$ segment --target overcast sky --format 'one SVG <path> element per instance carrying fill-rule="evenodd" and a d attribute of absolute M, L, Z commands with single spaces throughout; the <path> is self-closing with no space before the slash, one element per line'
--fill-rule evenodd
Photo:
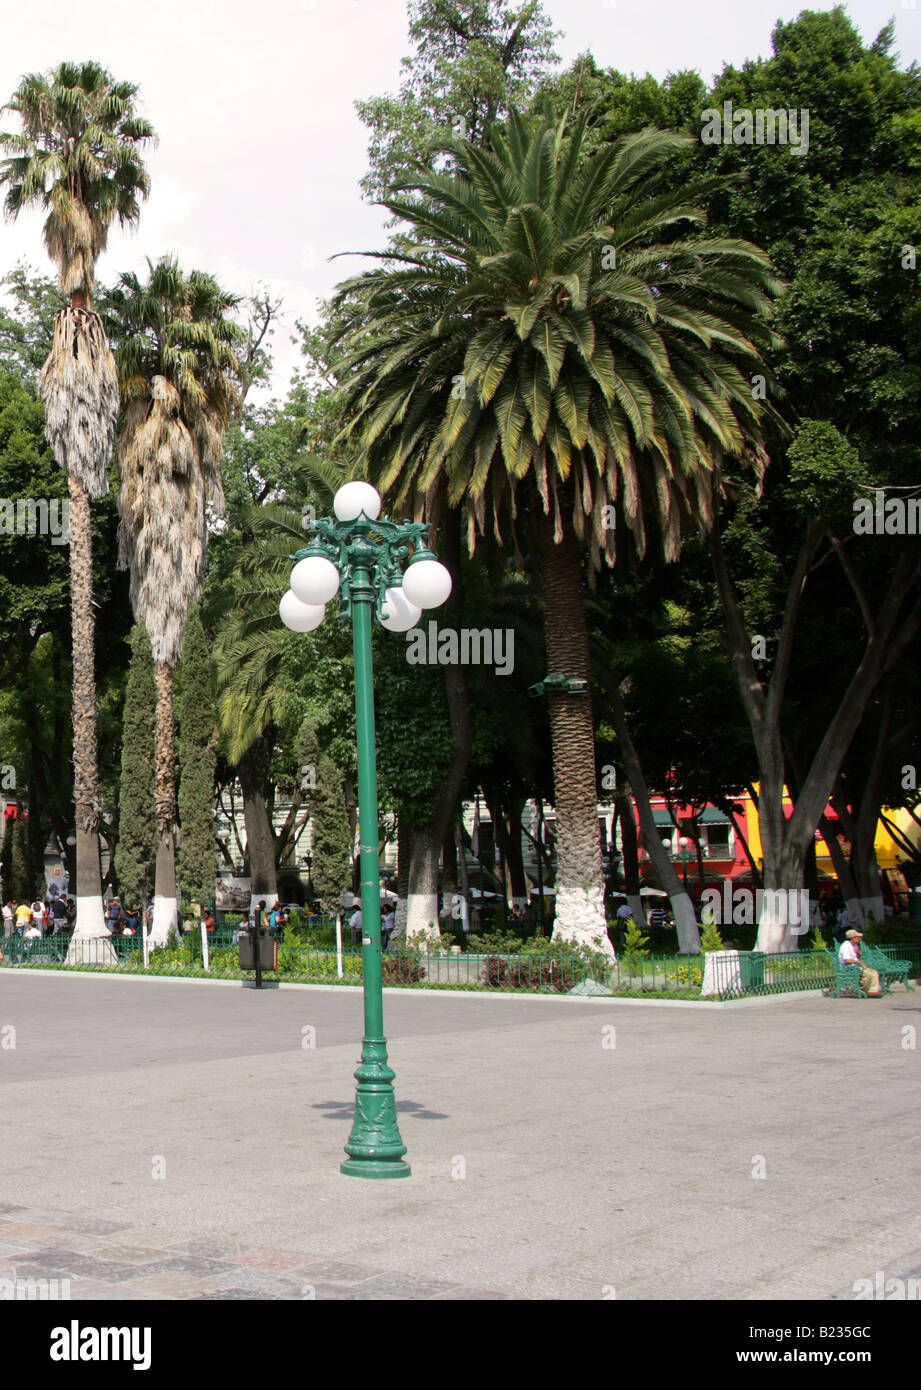
<path fill-rule="evenodd" d="M 366 169 L 366 131 L 355 114 L 353 101 L 397 89 L 400 58 L 409 52 L 405 0 L 161 0 L 144 8 L 117 0 L 28 0 L 21 6 L 4 5 L 0 54 L 0 101 L 6 100 L 24 73 L 91 58 L 140 87 L 143 110 L 158 131 L 159 143 L 148 159 L 153 187 L 136 234 L 113 233 L 98 273 L 108 281 L 124 270 L 146 271 L 144 257 L 177 253 L 184 268 L 210 270 L 229 288 L 246 294 L 264 283 L 285 297 L 288 326 L 297 318 L 314 318 L 316 302 L 361 264 L 352 258 L 327 263 L 333 252 L 382 247 L 384 215 L 361 200 L 357 184 Z M 544 8 L 562 34 L 556 46 L 565 64 L 588 49 L 600 66 L 664 77 L 670 71 L 694 67 L 708 81 L 727 63 L 768 55 L 774 21 L 793 18 L 802 9 L 830 10 L 834 5 L 817 0 L 808 5 L 771 0 L 544 0 Z M 868 42 L 893 15 L 903 64 L 921 58 L 921 0 L 852 0 L 847 9 Z M 0 227 L 0 274 L 22 257 L 50 274 L 40 235 L 42 221 L 36 213 Z M 277 386 L 281 391 L 298 359 L 283 327 L 276 336 Z"/>

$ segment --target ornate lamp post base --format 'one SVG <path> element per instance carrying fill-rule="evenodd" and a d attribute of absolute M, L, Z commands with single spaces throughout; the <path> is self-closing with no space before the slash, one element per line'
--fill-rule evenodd
<path fill-rule="evenodd" d="M 375 1179 L 400 1178 L 411 1176 L 411 1166 L 402 1159 L 407 1150 L 398 1130 L 393 1082 L 395 1074 L 388 1064 L 386 1040 L 382 1037 L 377 1039 L 365 1038 L 362 1060 L 354 1075 L 357 1082 L 355 1115 L 351 1134 L 344 1148 L 350 1157 L 339 1166 L 344 1175 Z"/>

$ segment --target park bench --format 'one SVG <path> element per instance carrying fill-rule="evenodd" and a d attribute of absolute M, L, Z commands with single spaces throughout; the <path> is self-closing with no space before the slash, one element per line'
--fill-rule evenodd
<path fill-rule="evenodd" d="M 826 952 L 834 971 L 835 983 L 834 995 L 839 998 L 846 994 L 852 994 L 858 997 L 868 997 L 860 985 L 860 966 L 854 963 L 842 964 L 836 951 L 828 950 Z"/>
<path fill-rule="evenodd" d="M 868 967 L 878 971 L 883 992 L 891 994 L 890 981 L 900 981 L 909 991 L 914 992 L 908 977 L 913 968 L 912 962 L 906 959 L 895 959 L 890 957 L 881 949 L 869 946 L 864 942 L 861 946 L 861 958 Z"/>

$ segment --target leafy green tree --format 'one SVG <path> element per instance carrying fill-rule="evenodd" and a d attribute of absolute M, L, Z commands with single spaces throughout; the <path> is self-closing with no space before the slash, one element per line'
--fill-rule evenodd
<path fill-rule="evenodd" d="M 815 831 L 832 792 L 850 801 L 855 825 L 863 823 L 865 880 L 877 874 L 869 852 L 873 770 L 848 750 L 877 747 L 884 701 L 912 679 L 906 663 L 918 622 L 910 539 L 859 538 L 853 530 L 853 504 L 876 489 L 910 489 L 918 480 L 921 341 L 918 334 L 916 249 L 921 241 L 918 131 L 921 126 L 921 87 L 916 69 L 899 70 L 891 22 L 867 45 L 842 6 L 826 13 L 808 12 L 774 27 L 771 56 L 724 70 L 697 110 L 685 111 L 686 128 L 700 130 L 706 108 L 780 109 L 809 112 L 808 151 L 777 144 L 702 144 L 694 163 L 718 175 L 704 201 L 714 234 L 751 238 L 763 246 L 789 284 L 775 320 L 786 341 L 772 355 L 787 414 L 803 421 L 792 445 L 769 435 L 771 462 L 760 497 L 735 477 L 710 543 L 723 613 L 708 625 L 712 639 L 722 629 L 757 753 L 766 887 L 798 889 L 810 867 Z M 619 133 L 640 96 L 633 78 L 588 72 L 595 132 Z M 764 921 L 758 945 L 770 950 L 795 945 L 781 922 Z M 646 117 L 655 124 L 669 124 L 665 92 L 647 82 Z M 887 739 L 901 734 L 902 762 L 915 758 L 903 720 L 893 718 Z M 794 817 L 783 812 L 785 785 L 795 798 Z M 846 798 L 837 768 L 842 762 L 851 787 Z M 679 184 L 685 171 L 676 164 L 671 177 Z M 778 400 L 766 377 L 759 388 Z M 684 550 L 683 571 L 695 548 Z"/>
<path fill-rule="evenodd" d="M 214 789 L 217 741 L 217 717 L 211 652 L 197 606 L 192 607 L 186 620 L 177 711 L 179 728 L 179 782 L 178 805 L 182 836 L 178 859 L 178 878 L 182 900 L 199 902 L 203 906 L 213 899 L 215 882 Z"/>
<path fill-rule="evenodd" d="M 2 888 L 4 903 L 13 895 L 12 882 L 12 861 L 13 839 L 15 828 L 15 821 L 11 818 L 4 821 L 4 830 L 0 852 L 0 880 L 2 880 Z"/>
<path fill-rule="evenodd" d="M 123 902 L 142 906 L 152 888 L 157 845 L 154 780 L 154 756 L 156 720 L 156 688 L 149 636 L 143 624 L 137 624 L 132 635 L 131 646 L 132 652 L 124 706 L 120 793 L 119 798 L 118 837 L 115 854 L 115 867 Z"/>
<path fill-rule="evenodd" d="M 556 62 L 551 23 L 538 0 L 515 4 L 502 0 L 409 0 L 408 9 L 414 52 L 401 61 L 406 75 L 398 92 L 355 103 L 359 116 L 370 129 L 369 169 L 360 186 L 371 200 L 382 200 L 394 184 L 407 177 L 416 178 L 444 156 L 444 143 L 453 133 L 479 144 L 490 122 L 505 118 L 513 106 L 527 104 L 537 84 Z"/>
<path fill-rule="evenodd" d="M 53 338 L 55 318 L 61 307 L 63 297 L 52 279 L 34 272 L 26 262 L 20 262 L 0 280 L 1 285 L 13 304 L 0 306 L 0 372 L 7 371 L 37 395 L 41 369 L 48 355 L 48 344 Z"/>
<path fill-rule="evenodd" d="M 10 895 L 18 902 L 31 901 L 35 891 L 35 885 L 29 861 L 27 829 L 26 821 L 21 811 L 14 825 L 12 840 L 10 882 Z"/>

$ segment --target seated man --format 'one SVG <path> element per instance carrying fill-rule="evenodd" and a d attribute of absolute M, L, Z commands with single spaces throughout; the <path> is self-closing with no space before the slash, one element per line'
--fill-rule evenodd
<path fill-rule="evenodd" d="M 864 934 L 852 928 L 847 931 L 839 949 L 839 959 L 842 965 L 855 964 L 860 965 L 860 985 L 869 997 L 881 997 L 882 991 L 878 972 L 866 966 L 861 960 L 859 943 Z"/>

